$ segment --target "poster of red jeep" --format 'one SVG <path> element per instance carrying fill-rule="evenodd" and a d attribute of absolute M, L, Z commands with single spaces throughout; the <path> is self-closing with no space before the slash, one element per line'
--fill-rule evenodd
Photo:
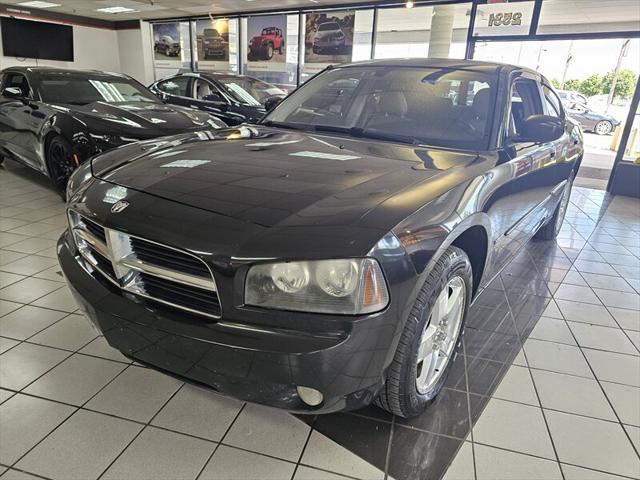
<path fill-rule="evenodd" d="M 255 71 L 286 71 L 286 31 L 287 19 L 285 15 L 271 15 L 269 16 L 259 16 L 249 17 L 247 21 L 247 54 L 248 70 Z"/>

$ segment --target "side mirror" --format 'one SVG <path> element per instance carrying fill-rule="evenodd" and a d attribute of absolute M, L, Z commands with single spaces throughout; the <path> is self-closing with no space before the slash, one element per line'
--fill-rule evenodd
<path fill-rule="evenodd" d="M 282 99 L 281 97 L 273 96 L 275 97 L 271 97 L 266 100 L 264 106 L 268 113 L 269 112 L 275 108 L 279 103 L 281 103 Z"/>
<path fill-rule="evenodd" d="M 216 102 L 226 102 L 225 100 L 220 93 L 216 92 L 212 92 L 212 93 L 205 95 L 202 99 L 203 101 Z"/>
<path fill-rule="evenodd" d="M 166 92 L 158 90 L 155 90 L 154 92 L 159 98 L 163 103 L 167 103 L 168 99 L 168 95 Z"/>
<path fill-rule="evenodd" d="M 2 91 L 2 95 L 8 97 L 17 98 L 19 99 L 24 97 L 24 96 L 21 89 L 17 87 L 7 87 Z"/>
<path fill-rule="evenodd" d="M 522 142 L 544 143 L 556 140 L 563 135 L 565 127 L 564 122 L 559 118 L 547 115 L 531 115 L 525 119 L 520 126 L 520 132 L 516 139 L 517 141 Z"/>

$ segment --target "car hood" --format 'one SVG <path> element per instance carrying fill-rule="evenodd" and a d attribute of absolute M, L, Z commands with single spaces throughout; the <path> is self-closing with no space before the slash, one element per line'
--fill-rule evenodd
<path fill-rule="evenodd" d="M 148 138 L 179 133 L 190 130 L 217 127 L 222 126 L 206 113 L 163 103 L 137 102 L 124 102 L 115 104 L 102 102 L 96 102 L 86 105 L 64 105 L 60 106 L 74 115 L 86 124 L 89 130 L 102 133 L 121 133 L 133 138 Z"/>
<path fill-rule="evenodd" d="M 341 30 L 323 30 L 325 31 L 320 31 L 316 32 L 316 34 L 315 38 L 319 39 L 323 39 L 337 35 L 341 33 Z"/>
<path fill-rule="evenodd" d="M 478 161 L 479 156 L 473 153 L 455 152 L 333 136 L 262 127 L 246 127 L 211 131 L 134 144 L 112 151 L 94 159 L 92 165 L 94 176 L 117 185 L 261 226 L 287 226 L 353 225 L 377 215 L 375 228 L 391 227 L 421 206 L 464 180 L 469 171 L 464 167 Z"/>

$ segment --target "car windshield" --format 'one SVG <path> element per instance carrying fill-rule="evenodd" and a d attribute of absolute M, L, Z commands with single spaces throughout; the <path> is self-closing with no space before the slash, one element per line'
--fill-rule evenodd
<path fill-rule="evenodd" d="M 268 98 L 276 96 L 282 96 L 286 93 L 278 88 L 272 85 L 254 78 L 246 77 L 227 76 L 225 77 L 217 77 L 217 79 L 225 88 L 228 93 L 236 100 L 241 103 L 254 106 L 264 105 L 264 103 Z"/>
<path fill-rule="evenodd" d="M 204 32 L 204 36 L 209 37 L 218 37 L 220 36 L 219 32 L 215 29 L 205 29 Z"/>
<path fill-rule="evenodd" d="M 269 35 L 276 34 L 276 30 L 272 28 L 266 28 L 262 30 L 262 35 Z"/>
<path fill-rule="evenodd" d="M 398 142 L 477 150 L 487 149 L 495 104 L 495 76 L 475 71 L 451 69 L 378 66 L 355 66 L 331 69 L 319 75 L 287 98 L 263 120 L 264 124 L 309 131 L 325 131 Z"/>
<path fill-rule="evenodd" d="M 39 84 L 43 102 L 84 105 L 99 101 L 110 103 L 133 102 L 143 102 L 158 103 L 159 99 L 144 87 L 125 78 L 101 76 L 90 77 L 84 76 L 74 76 L 66 74 L 46 74 L 41 76 Z"/>
<path fill-rule="evenodd" d="M 327 22 L 329 23 L 324 23 L 319 26 L 318 31 L 338 30 L 339 28 L 338 24 L 334 22 Z"/>

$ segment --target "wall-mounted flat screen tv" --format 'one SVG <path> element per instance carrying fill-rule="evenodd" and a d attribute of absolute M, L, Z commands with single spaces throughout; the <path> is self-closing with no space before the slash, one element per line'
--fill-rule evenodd
<path fill-rule="evenodd" d="M 1 17 L 0 23 L 3 51 L 4 56 L 13 57 L 70 61 L 74 61 L 73 38 L 73 26 L 36 21 L 26 20 L 9 17 Z"/>

